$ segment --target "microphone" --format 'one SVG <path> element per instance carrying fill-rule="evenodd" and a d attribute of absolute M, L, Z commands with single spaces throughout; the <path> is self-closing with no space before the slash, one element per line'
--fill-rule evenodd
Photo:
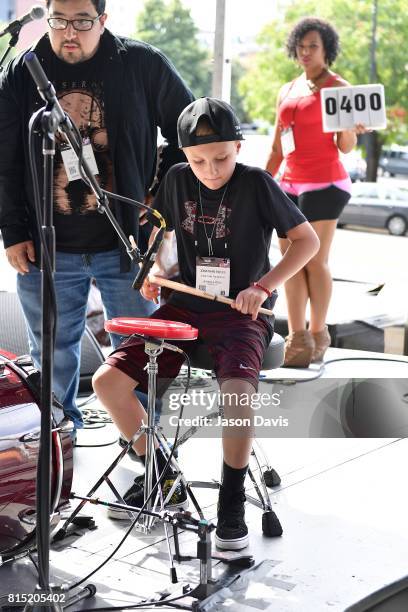
<path fill-rule="evenodd" d="M 40 94 L 44 101 L 51 103 L 56 111 L 59 122 L 62 123 L 67 120 L 67 115 L 61 106 L 56 94 L 55 88 L 48 79 L 35 53 L 33 51 L 26 54 L 24 61 L 35 83 Z"/>
<path fill-rule="evenodd" d="M 162 237 L 164 232 L 164 228 L 157 233 L 153 242 L 147 253 L 144 258 L 144 260 L 140 267 L 139 271 L 131 287 L 136 290 L 140 290 L 143 284 L 155 261 L 158 250 L 162 241 Z"/>
<path fill-rule="evenodd" d="M 24 15 L 18 19 L 9 24 L 4 30 L 0 32 L 0 37 L 1 37 L 7 34 L 13 35 L 18 34 L 21 28 L 28 23 L 34 20 L 42 19 L 45 16 L 46 12 L 44 8 L 40 6 L 35 6 L 31 8 L 30 12 Z"/>

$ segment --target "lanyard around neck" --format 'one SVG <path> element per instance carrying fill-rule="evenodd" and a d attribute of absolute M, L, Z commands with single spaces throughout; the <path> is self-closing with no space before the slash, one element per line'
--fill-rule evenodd
<path fill-rule="evenodd" d="M 202 204 L 201 191 L 201 184 L 198 179 L 198 206 L 196 207 L 195 232 L 195 245 L 197 253 L 199 256 L 198 247 L 198 234 L 199 210 L 200 210 L 202 222 L 208 248 L 208 257 L 213 257 L 214 253 L 212 243 L 214 232 L 218 223 L 222 209 L 222 205 L 229 186 L 229 181 L 226 185 L 221 198 L 210 236 L 208 235 L 206 226 L 205 217 Z M 226 214 L 224 216 L 224 231 L 225 241 L 224 245 L 225 251 L 225 257 L 227 257 L 227 237 Z"/>

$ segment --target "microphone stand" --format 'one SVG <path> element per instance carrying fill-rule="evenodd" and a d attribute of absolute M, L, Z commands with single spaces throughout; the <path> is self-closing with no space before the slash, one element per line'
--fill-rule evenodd
<path fill-rule="evenodd" d="M 37 488 L 36 494 L 37 536 L 39 582 L 33 600 L 37 603 L 25 605 L 24 612 L 47 612 L 51 610 L 58 612 L 86 597 L 92 597 L 96 591 L 94 585 L 88 585 L 77 594 L 67 599 L 67 587 L 56 587 L 49 584 L 50 515 L 51 471 L 52 387 L 54 340 L 54 318 L 50 316 L 53 304 L 53 277 L 55 270 L 55 229 L 53 225 L 53 192 L 55 145 L 55 135 L 58 130 L 63 132 L 78 157 L 80 170 L 84 180 L 96 196 L 98 203 L 98 210 L 106 214 L 124 245 L 129 256 L 136 263 L 147 261 L 141 268 L 137 278 L 141 276 L 143 266 L 145 270 L 159 248 L 166 224 L 160 214 L 139 202 L 113 194 L 109 194 L 122 201 L 134 205 L 139 209 L 146 209 L 160 224 L 160 229 L 154 243 L 146 255 L 142 256 L 135 242 L 131 245 L 109 207 L 107 195 L 101 188 L 87 162 L 82 156 L 82 146 L 79 131 L 59 103 L 53 87 L 47 79 L 35 53 L 27 54 L 25 62 L 42 98 L 46 101 L 46 106 L 34 114 L 30 122 L 31 131 L 40 118 L 43 137 L 43 167 L 44 171 L 43 184 L 43 209 L 41 229 L 42 329 L 41 356 L 41 425 Z"/>
<path fill-rule="evenodd" d="M 18 42 L 21 29 L 22 26 L 21 26 L 15 30 L 12 34 L 10 39 L 8 43 L 8 47 L 3 55 L 0 60 L 0 74 L 4 69 L 4 65 L 3 65 L 6 59 L 12 48 L 16 46 Z"/>
<path fill-rule="evenodd" d="M 46 612 L 50 610 L 62 612 L 63 608 L 86 597 L 93 596 L 96 590 L 93 585 L 88 585 L 69 600 L 65 586 L 57 587 L 49 583 L 50 512 L 51 474 L 52 387 L 54 339 L 54 327 L 56 316 L 53 301 L 53 275 L 55 271 L 55 230 L 53 224 L 53 195 L 55 140 L 55 135 L 62 119 L 60 109 L 48 101 L 46 106 L 35 114 L 30 121 L 30 130 L 41 117 L 43 160 L 43 211 L 41 227 L 42 240 L 41 261 L 42 329 L 41 356 L 41 395 L 40 399 L 41 419 L 40 446 L 37 473 L 36 512 L 38 563 L 39 583 L 32 598 L 33 604 L 26 604 L 24 612 Z"/>

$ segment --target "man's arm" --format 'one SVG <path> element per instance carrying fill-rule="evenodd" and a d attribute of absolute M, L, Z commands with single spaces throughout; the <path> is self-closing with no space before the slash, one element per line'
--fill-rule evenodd
<path fill-rule="evenodd" d="M 28 272 L 28 260 L 33 262 L 35 258 L 34 248 L 29 230 L 24 181 L 24 154 L 23 131 L 21 123 L 21 110 L 17 103 L 18 95 L 12 84 L 13 80 L 12 71 L 17 69 L 12 62 L 2 77 L 0 84 L 0 227 L 7 256 L 10 263 L 18 272 L 23 273 Z"/>
<path fill-rule="evenodd" d="M 174 164 L 186 161 L 184 155 L 178 146 L 177 131 L 177 120 L 183 109 L 194 100 L 194 97 L 170 61 L 156 49 L 152 61 L 152 68 L 150 78 L 150 83 L 152 98 L 155 102 L 157 123 L 165 140 L 161 153 L 157 175 L 157 183 L 153 191 L 155 191 L 169 168 Z"/>

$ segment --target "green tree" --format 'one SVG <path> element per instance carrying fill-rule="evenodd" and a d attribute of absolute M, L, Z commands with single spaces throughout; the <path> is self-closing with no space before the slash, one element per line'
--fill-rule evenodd
<path fill-rule="evenodd" d="M 171 0 L 167 3 L 163 0 L 146 0 L 143 10 L 138 17 L 135 37 L 148 43 L 160 49 L 172 62 L 189 87 L 197 97 L 208 95 L 210 91 L 211 70 L 209 53 L 197 38 L 198 30 L 192 18 L 189 10 L 182 5 L 181 0 Z"/>
<path fill-rule="evenodd" d="M 294 63 L 286 57 L 285 43 L 288 32 L 297 20 L 308 15 L 316 15 L 330 21 L 338 30 L 341 43 L 341 51 L 333 69 L 353 84 L 369 83 L 370 65 L 371 22 L 373 0 L 326 0 L 325 4 L 317 0 L 308 0 L 290 6 L 283 19 L 273 21 L 264 28 L 257 39 L 261 49 L 254 59 L 252 67 L 240 83 L 240 93 L 244 95 L 246 108 L 253 117 L 258 117 L 273 123 L 275 119 L 277 94 L 281 85 L 297 76 L 301 72 Z M 386 130 L 376 132 L 376 158 L 374 168 L 376 176 L 377 163 L 382 144 L 392 142 L 406 142 L 408 134 L 407 120 L 408 106 L 408 65 L 406 57 L 406 41 L 408 34 L 408 13 L 405 9 L 405 0 L 379 0 L 378 12 L 377 41 L 376 49 L 378 80 L 385 86 L 388 126 Z"/>

